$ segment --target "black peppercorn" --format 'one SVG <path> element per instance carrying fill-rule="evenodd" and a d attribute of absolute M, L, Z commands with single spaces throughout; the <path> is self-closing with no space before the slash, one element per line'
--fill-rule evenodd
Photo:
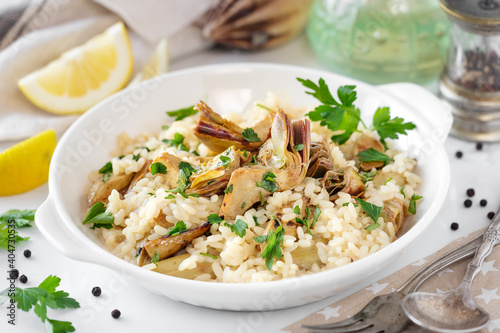
<path fill-rule="evenodd" d="M 476 143 L 476 150 L 482 150 L 483 148 L 483 144 L 481 142 L 477 142 L 479 143 Z"/>
<path fill-rule="evenodd" d="M 116 309 L 112 311 L 111 314 L 113 318 L 118 319 L 120 317 L 121 313 L 119 310 Z"/>
<path fill-rule="evenodd" d="M 453 222 L 450 227 L 451 227 L 452 230 L 457 230 L 459 228 L 459 224 L 455 222 Z"/>
<path fill-rule="evenodd" d="M 26 258 L 30 258 L 31 256 L 31 251 L 28 249 L 26 249 L 23 253 L 23 254 Z"/>
<path fill-rule="evenodd" d="M 495 215 L 495 213 L 493 212 L 489 212 L 487 215 L 487 216 L 490 220 L 494 220 L 493 219 Z"/>
<path fill-rule="evenodd" d="M 467 209 L 468 208 L 472 206 L 472 201 L 469 199 L 468 199 L 464 201 L 464 205 Z"/>
<path fill-rule="evenodd" d="M 10 278 L 13 279 L 17 279 L 19 276 L 19 271 L 16 269 L 12 269 L 9 273 Z"/>
<path fill-rule="evenodd" d="M 467 196 L 472 197 L 476 194 L 475 193 L 474 189 L 470 188 L 466 191 Z"/>
<path fill-rule="evenodd" d="M 101 288 L 97 286 L 95 287 L 93 287 L 92 290 L 92 295 L 96 296 L 97 297 L 101 295 Z"/>
<path fill-rule="evenodd" d="M 20 276 L 19 281 L 24 284 L 28 281 L 28 279 L 24 274 Z"/>
<path fill-rule="evenodd" d="M 456 155 L 457 158 L 462 158 L 463 154 L 461 151 L 457 151 L 455 155 Z"/>
<path fill-rule="evenodd" d="M 482 199 L 481 201 L 480 199 L 480 205 L 481 207 L 485 207 L 487 204 L 487 200 L 486 199 Z"/>

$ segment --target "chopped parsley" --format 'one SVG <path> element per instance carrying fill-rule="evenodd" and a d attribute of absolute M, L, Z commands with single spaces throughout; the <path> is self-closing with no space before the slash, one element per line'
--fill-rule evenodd
<path fill-rule="evenodd" d="M 224 191 L 225 194 L 232 193 L 233 189 L 233 184 L 230 184 Z"/>
<path fill-rule="evenodd" d="M 154 162 L 156 163 L 152 163 L 150 167 L 151 173 L 153 175 L 157 174 L 158 173 L 162 174 L 166 174 L 167 170 L 167 167 L 163 164 L 160 162 Z"/>
<path fill-rule="evenodd" d="M 113 226 L 114 218 L 111 212 L 106 212 L 106 208 L 104 204 L 98 201 L 92 207 L 85 218 L 82 222 L 82 224 L 88 224 L 92 223 L 93 224 L 90 229 L 100 228 L 111 229 Z"/>
<path fill-rule="evenodd" d="M 294 209 L 294 213 L 298 215 L 301 213 L 301 210 L 299 206 L 295 206 Z"/>
<path fill-rule="evenodd" d="M 248 154 L 246 150 L 242 150 L 242 154 L 246 159 L 248 156 Z"/>
<path fill-rule="evenodd" d="M 408 212 L 409 212 L 414 215 L 416 214 L 416 201 L 417 201 L 423 198 L 424 197 L 415 194 L 414 193 L 410 199 L 409 207 L 408 208 Z"/>
<path fill-rule="evenodd" d="M 208 214 L 207 221 L 208 223 L 213 224 L 219 224 L 224 221 L 218 214 L 214 213 L 209 215 Z"/>
<path fill-rule="evenodd" d="M 371 147 L 370 148 L 359 153 L 357 156 L 360 162 L 382 162 L 386 163 L 392 160 L 389 156 Z"/>
<path fill-rule="evenodd" d="M 133 159 L 134 161 L 138 161 L 141 156 L 140 153 L 136 155 L 133 155 Z"/>
<path fill-rule="evenodd" d="M 272 193 L 279 190 L 279 187 L 276 182 L 276 177 L 274 173 L 270 171 L 263 175 L 262 182 L 256 182 L 256 187 L 261 187 Z"/>
<path fill-rule="evenodd" d="M 257 155 L 253 155 L 250 163 L 247 164 L 250 165 L 256 165 L 258 163 L 257 159 Z"/>
<path fill-rule="evenodd" d="M 261 199 L 261 205 L 262 207 L 265 203 L 265 199 L 263 194 L 261 190 L 259 193 L 260 193 Z"/>
<path fill-rule="evenodd" d="M 175 118 L 175 121 L 181 120 L 189 116 L 196 114 L 199 111 L 194 108 L 194 104 L 193 106 L 191 106 L 172 111 L 167 111 L 166 113 L 167 115 Z"/>
<path fill-rule="evenodd" d="M 178 187 L 175 189 L 169 191 L 173 193 L 178 193 L 182 195 L 182 196 L 186 198 L 189 196 L 197 196 L 197 194 L 186 194 L 185 191 L 190 184 L 189 179 L 192 174 L 196 171 L 189 163 L 182 161 L 179 164 L 179 174 L 177 183 Z"/>
<path fill-rule="evenodd" d="M 213 259 L 218 259 L 218 258 L 217 256 L 202 252 L 201 252 L 198 254 L 209 257 Z"/>
<path fill-rule="evenodd" d="M 168 234 L 170 236 L 175 236 L 181 233 L 182 232 L 187 230 L 186 224 L 181 220 L 176 223 L 174 227 L 170 228 Z"/>
<path fill-rule="evenodd" d="M 3 290 L 0 295 L 10 297 L 12 302 L 17 303 L 18 309 L 28 312 L 33 307 L 35 313 L 45 325 L 47 332 L 59 333 L 74 332 L 75 330 L 71 322 L 51 319 L 47 317 L 47 306 L 53 309 L 80 308 L 80 304 L 74 299 L 68 296 L 70 294 L 62 290 L 56 290 L 60 283 L 61 279 L 57 276 L 49 275 L 44 281 L 40 283 L 38 287 L 22 288 L 16 288 L 15 293 L 11 293 L 9 289 Z"/>
<path fill-rule="evenodd" d="M 257 106 L 264 109 L 268 111 L 272 111 L 272 109 L 264 105 L 257 103 L 256 106 Z"/>
<path fill-rule="evenodd" d="M 169 194 L 169 195 L 164 198 L 167 199 L 174 199 L 177 197 L 175 195 L 171 194 Z"/>
<path fill-rule="evenodd" d="M 313 220 L 311 224 L 311 227 L 314 227 L 316 222 L 317 222 L 320 216 L 322 211 L 321 210 L 319 207 L 320 206 L 316 206 L 314 214 Z"/>
<path fill-rule="evenodd" d="M 304 148 L 304 144 L 299 144 L 295 146 L 294 145 L 294 149 L 298 152 L 302 151 Z"/>
<path fill-rule="evenodd" d="M 392 180 L 392 177 L 390 177 L 384 182 L 384 186 L 385 185 Z"/>
<path fill-rule="evenodd" d="M 406 197 L 404 191 L 405 187 L 404 184 L 400 189 L 400 193 L 402 194 L 405 199 Z"/>
<path fill-rule="evenodd" d="M 155 264 L 157 266 L 158 261 L 160 260 L 160 256 L 158 252 L 159 251 L 155 251 L 151 260 L 151 263 Z"/>
<path fill-rule="evenodd" d="M 243 210 L 246 205 L 246 202 L 243 202 L 241 206 L 241 210 L 242 208 Z"/>
<path fill-rule="evenodd" d="M 363 200 L 358 198 L 356 200 L 366 214 L 372 219 L 374 223 L 366 228 L 364 229 L 371 231 L 379 227 L 378 219 L 382 211 L 382 207 L 374 205 Z"/>
<path fill-rule="evenodd" d="M 274 230 L 269 230 L 268 234 L 264 236 L 260 236 L 254 237 L 254 240 L 259 243 L 266 241 L 266 245 L 261 255 L 262 258 L 265 259 L 265 263 L 268 270 L 271 270 L 273 265 L 274 259 L 275 258 L 278 260 L 282 258 L 283 255 L 282 250 L 283 239 L 285 234 L 284 229 L 280 221 L 273 216 L 270 216 L 281 224 Z"/>
<path fill-rule="evenodd" d="M 168 125 L 163 125 L 161 126 L 162 130 L 167 130 L 171 127 Z"/>
<path fill-rule="evenodd" d="M 221 159 L 222 164 L 225 168 L 227 166 L 231 163 L 232 159 L 226 156 L 220 155 L 222 156 L 219 156 L 220 161 Z"/>
<path fill-rule="evenodd" d="M 366 172 L 359 172 L 359 175 L 364 183 L 368 182 L 369 181 L 373 180 L 373 179 L 376 175 L 378 170 L 376 169 L 372 170 L 374 171 Z"/>
<path fill-rule="evenodd" d="M 148 152 L 151 152 L 152 150 L 145 146 L 139 146 L 135 148 L 138 149 L 144 149 Z"/>
<path fill-rule="evenodd" d="M 185 137 L 181 134 L 177 132 L 176 132 L 173 139 L 163 139 L 162 142 L 164 142 L 167 146 L 172 147 L 174 147 L 181 151 L 190 151 L 184 143 L 184 141 Z"/>
<path fill-rule="evenodd" d="M 243 138 L 244 139 L 249 142 L 259 142 L 261 141 L 258 136 L 252 128 L 245 128 L 241 134 Z"/>
<path fill-rule="evenodd" d="M 237 235 L 242 238 L 246 235 L 246 229 L 248 229 L 248 224 L 244 221 L 240 219 L 238 219 L 232 224 L 230 224 L 226 222 L 224 225 L 230 228 L 231 231 Z"/>
<path fill-rule="evenodd" d="M 99 169 L 99 173 L 102 174 L 103 174 L 102 181 L 104 183 L 109 180 L 110 176 L 113 171 L 112 163 L 111 162 L 107 162 L 104 166 Z"/>

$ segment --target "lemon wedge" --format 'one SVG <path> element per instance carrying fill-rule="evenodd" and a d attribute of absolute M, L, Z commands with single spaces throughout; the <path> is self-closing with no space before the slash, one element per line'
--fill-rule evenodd
<path fill-rule="evenodd" d="M 134 78 L 128 85 L 133 85 L 137 83 L 154 77 L 161 74 L 167 73 L 169 69 L 169 55 L 168 44 L 167 39 L 162 39 L 158 44 L 153 54 L 141 71 Z"/>
<path fill-rule="evenodd" d="M 44 183 L 48 180 L 49 166 L 52 155 L 56 146 L 56 136 L 54 130 L 46 130 L 11 147 L 0 153 L 0 196 L 5 196 L 17 194 L 25 192 L 35 188 Z"/>
<path fill-rule="evenodd" d="M 91 39 L 84 44 L 65 52 L 61 56 L 44 67 L 25 76 L 18 81 L 19 88 L 30 101 L 42 109 L 55 114 L 63 114 L 82 113 L 97 103 L 120 89 L 128 82 L 133 66 L 133 57 L 127 32 L 123 22 L 118 22 L 109 28 L 103 33 Z"/>

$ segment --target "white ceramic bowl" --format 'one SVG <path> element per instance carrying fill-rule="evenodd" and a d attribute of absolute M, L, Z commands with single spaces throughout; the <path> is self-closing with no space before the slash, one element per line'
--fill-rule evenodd
<path fill-rule="evenodd" d="M 412 84 L 394 84 L 376 87 L 328 72 L 282 65 L 240 63 L 201 67 L 170 73 L 117 93 L 89 110 L 74 123 L 61 139 L 52 158 L 49 181 L 49 196 L 36 213 L 37 225 L 44 236 L 68 257 L 105 266 L 125 274 L 152 291 L 183 302 L 216 309 L 244 310 L 280 309 L 309 303 L 330 296 L 358 283 L 391 263 L 429 226 L 441 207 L 449 186 L 449 163 L 442 144 L 450 128 L 451 116 L 440 101 L 425 89 Z M 109 160 L 111 151 L 115 148 L 117 135 L 126 131 L 131 137 L 144 132 L 158 132 L 167 119 L 165 112 L 193 104 L 203 98 L 211 107 L 221 113 L 243 109 L 249 102 L 265 97 L 268 91 L 287 93 L 291 103 L 296 106 L 316 104 L 316 100 L 305 92 L 297 77 L 310 79 L 316 82 L 322 76 L 334 92 L 339 85 L 352 84 L 357 85 L 358 99 L 356 103 L 369 125 L 373 113 L 378 106 L 390 106 L 392 115 L 397 115 L 417 124 L 418 128 L 400 139 L 397 144 L 418 159 L 418 172 L 424 180 L 421 190 L 424 198 L 419 207 L 417 215 L 406 221 L 404 234 L 392 244 L 368 257 L 332 270 L 300 277 L 270 282 L 246 284 L 230 284 L 201 282 L 172 277 L 146 270 L 124 261 L 107 252 L 91 230 L 81 224 L 87 209 L 85 188 L 88 184 L 88 174 Z"/>

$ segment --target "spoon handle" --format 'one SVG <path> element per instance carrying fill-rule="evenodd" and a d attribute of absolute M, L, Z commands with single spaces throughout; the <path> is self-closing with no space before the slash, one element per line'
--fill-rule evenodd
<path fill-rule="evenodd" d="M 467 271 L 462 282 L 462 283 L 466 282 L 471 283 L 475 276 L 480 270 L 483 262 L 485 258 L 489 255 L 492 250 L 493 246 L 500 241 L 500 210 L 495 216 L 492 222 L 488 228 L 483 235 L 483 240 L 481 244 L 477 249 L 474 257 L 467 267 Z"/>

